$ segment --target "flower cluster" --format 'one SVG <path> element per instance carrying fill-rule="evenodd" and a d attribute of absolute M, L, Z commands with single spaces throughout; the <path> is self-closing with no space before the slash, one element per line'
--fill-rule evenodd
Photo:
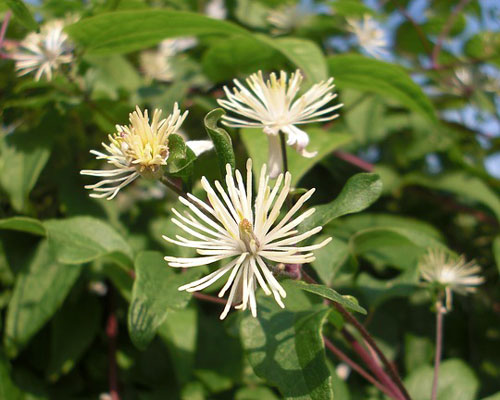
<path fill-rule="evenodd" d="M 460 294 L 465 294 L 474 292 L 477 286 L 484 282 L 484 278 L 479 275 L 481 268 L 472 261 L 468 263 L 464 256 L 456 257 L 446 252 L 442 249 L 430 249 L 420 262 L 419 267 L 422 278 L 429 283 L 446 292 L 445 305 L 447 310 L 451 310 L 452 306 L 452 292 L 454 291 Z"/>
<path fill-rule="evenodd" d="M 367 14 L 360 20 L 349 18 L 347 20 L 348 24 L 348 28 L 356 37 L 361 48 L 362 48 L 370 55 L 377 58 L 382 57 L 388 54 L 387 48 L 388 44 L 384 31 L 382 30 L 371 16 Z"/>
<path fill-rule="evenodd" d="M 250 308 L 252 315 L 256 316 L 256 305 L 255 290 L 259 285 L 267 295 L 273 295 L 279 306 L 284 307 L 282 300 L 287 293 L 273 275 L 273 263 L 305 264 L 314 261 L 313 251 L 326 245 L 332 238 L 327 239 L 318 244 L 298 247 L 298 243 L 321 231 L 321 226 L 299 234 L 295 227 L 314 213 L 314 208 L 294 218 L 302 206 L 314 194 L 314 189 L 307 191 L 279 221 L 279 215 L 291 188 L 291 173 L 280 174 L 272 189 L 269 184 L 269 177 L 266 173 L 266 165 L 262 167 L 255 197 L 253 202 L 252 163 L 249 159 L 246 166 L 246 184 L 238 169 L 234 175 L 228 164 L 225 180 L 227 192 L 217 180 L 213 188 L 205 177 L 201 182 L 210 203 L 205 202 L 188 193 L 188 199 L 178 198 L 187 209 L 183 214 L 175 209 L 171 209 L 176 217 L 171 221 L 195 239 L 190 239 L 177 235 L 175 239 L 163 235 L 165 240 L 179 246 L 195 248 L 200 257 L 184 258 L 170 256 L 164 257 L 171 267 L 190 268 L 224 261 L 223 265 L 207 276 L 179 288 L 191 292 L 202 290 L 229 273 L 229 277 L 219 293 L 220 298 L 229 290 L 227 303 L 220 317 L 224 319 L 228 313 L 231 305 L 243 310 Z"/>

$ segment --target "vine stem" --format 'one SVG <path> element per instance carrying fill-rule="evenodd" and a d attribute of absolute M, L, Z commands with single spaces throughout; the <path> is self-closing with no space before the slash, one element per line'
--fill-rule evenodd
<path fill-rule="evenodd" d="M 436 400 L 437 398 L 438 381 L 439 371 L 441 361 L 443 334 L 444 317 L 445 309 L 442 305 L 441 299 L 436 304 L 436 346 L 434 366 L 434 371 L 432 389 L 431 400 Z"/>
<path fill-rule="evenodd" d="M 118 322 L 115 310 L 114 297 L 113 291 L 110 289 L 108 300 L 109 314 L 106 323 L 106 335 L 108 339 L 108 375 L 109 393 L 112 400 L 120 400 L 118 388 L 118 370 L 116 358 L 116 351 L 117 347 L 116 343 L 118 334 Z"/>
<path fill-rule="evenodd" d="M 327 338 L 323 336 L 324 343 L 326 348 L 330 351 L 338 358 L 347 364 L 355 371 L 385 394 L 393 399 L 398 400 L 398 397 L 397 397 L 383 385 L 367 372 L 358 364 L 352 360 L 344 353 L 338 348 Z"/>
<path fill-rule="evenodd" d="M 433 69 L 439 69 L 439 64 L 438 60 L 441 49 L 445 38 L 448 34 L 452 27 L 456 19 L 460 13 L 464 8 L 471 0 L 461 0 L 459 4 L 458 4 L 450 15 L 442 29 L 439 35 L 435 45 L 432 51 L 431 57 L 431 61 Z"/>
<path fill-rule="evenodd" d="M 285 135 L 284 133 L 280 131 L 279 134 L 280 140 L 281 150 L 283 165 L 283 171 L 285 174 L 288 170 L 288 163 L 286 147 L 286 142 Z"/>
<path fill-rule="evenodd" d="M 162 184 L 163 184 L 170 189 L 174 191 L 174 192 L 190 201 L 190 200 L 187 195 L 187 193 L 182 190 L 179 186 L 164 175 L 159 179 Z"/>
<path fill-rule="evenodd" d="M 1 50 L 3 47 L 5 35 L 9 24 L 12 13 L 9 9 L 5 14 L 5 16 L 0 29 L 0 50 L 2 58 L 7 58 L 8 56 L 4 54 Z"/>
<path fill-rule="evenodd" d="M 375 352 L 387 369 L 388 373 L 402 394 L 405 400 L 411 400 L 409 395 L 401 380 L 397 371 L 393 365 L 386 357 L 363 325 L 348 311 L 340 304 L 336 302 L 331 303 L 339 313 L 343 316 L 345 320 L 352 324 L 356 328 L 367 343 Z M 302 269 L 302 275 L 305 281 L 314 284 L 318 283 Z"/>

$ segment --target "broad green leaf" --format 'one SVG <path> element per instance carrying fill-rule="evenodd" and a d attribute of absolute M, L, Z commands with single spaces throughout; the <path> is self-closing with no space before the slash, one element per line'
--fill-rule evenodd
<path fill-rule="evenodd" d="M 431 364 L 432 362 L 434 351 L 434 346 L 430 338 L 423 336 L 418 336 L 413 333 L 409 332 L 405 334 L 404 343 L 405 347 L 404 352 L 404 359 L 406 371 L 411 372 L 416 369 Z"/>
<path fill-rule="evenodd" d="M 89 262 L 102 257 L 107 256 L 113 260 L 123 266 L 131 266 L 132 262 L 132 251 L 126 241 L 110 226 L 106 223 L 98 219 L 84 216 L 79 216 L 60 220 L 49 220 L 44 223 L 48 233 L 48 238 L 49 244 L 57 260 L 62 263 L 69 264 L 79 264 Z"/>
<path fill-rule="evenodd" d="M 12 11 L 14 15 L 23 26 L 29 30 L 38 30 L 38 24 L 33 17 L 31 13 L 26 6 L 22 0 L 4 0 L 4 1 Z"/>
<path fill-rule="evenodd" d="M 281 309 L 271 298 L 259 296 L 259 309 L 257 318 L 247 315 L 241 323 L 241 337 L 251 365 L 257 375 L 271 384 L 278 387 L 284 399 L 319 399 L 324 400 L 333 399 L 332 380 L 327 366 L 322 335 L 322 327 L 329 313 L 329 309 L 322 305 L 315 306 L 307 310 L 295 312 L 288 309 Z"/>
<path fill-rule="evenodd" d="M 234 35 L 250 35 L 249 32 L 235 24 L 226 21 L 213 19 L 200 14 L 180 11 L 156 9 L 142 10 L 118 11 L 110 13 L 105 13 L 81 20 L 67 27 L 66 30 L 74 40 L 80 43 L 91 53 L 105 55 L 115 53 L 126 53 L 153 46 L 166 38 L 172 37 L 211 34 Z"/>
<path fill-rule="evenodd" d="M 183 138 L 179 135 L 175 134 L 171 134 L 168 139 L 169 151 L 169 156 L 168 156 L 166 169 L 168 173 L 175 176 L 186 177 L 190 176 L 192 172 L 192 164 L 196 159 L 196 157 L 192 150 L 187 146 Z"/>
<path fill-rule="evenodd" d="M 226 165 L 229 164 L 234 171 L 235 165 L 235 157 L 231 138 L 227 132 L 222 128 L 218 127 L 217 123 L 221 117 L 226 112 L 221 108 L 217 108 L 207 114 L 204 119 L 205 128 L 209 136 L 213 142 L 219 165 L 222 177 L 225 177 L 226 173 Z"/>
<path fill-rule="evenodd" d="M 11 218 L 1 219 L 0 222 L 0 229 L 11 230 L 19 231 L 33 234 L 34 235 L 45 236 L 46 232 L 45 228 L 42 222 L 36 219 L 28 217 L 20 216 L 16 216 Z"/>
<path fill-rule="evenodd" d="M 132 341 L 139 349 L 145 349 L 155 335 L 158 328 L 167 318 L 168 311 L 172 309 L 177 310 L 186 307 L 192 295 L 186 291 L 178 292 L 178 287 L 196 279 L 201 272 L 199 268 L 191 269 L 184 273 L 177 273 L 165 262 L 161 253 L 153 251 L 145 251 L 138 254 L 135 264 L 135 270 L 136 276 L 132 291 L 132 297 L 128 313 L 128 329 Z"/>
<path fill-rule="evenodd" d="M 49 379 L 53 381 L 72 370 L 101 328 L 101 306 L 95 296 L 87 296 L 77 298 L 78 301 L 68 302 L 54 318 L 52 323 L 51 338 L 50 357 L 46 373 Z M 67 266 L 67 268 L 74 268 L 74 266 Z"/>
<path fill-rule="evenodd" d="M 181 310 L 168 310 L 168 316 L 163 323 L 158 329 L 158 334 L 166 344 L 175 367 L 175 373 L 180 384 L 188 382 L 191 377 L 195 359 L 196 351 L 196 344 L 198 329 L 198 310 L 194 307 L 188 307 Z"/>
<path fill-rule="evenodd" d="M 382 184 L 377 174 L 368 173 L 360 173 L 353 176 L 349 179 L 336 199 L 329 203 L 315 207 L 316 212 L 299 226 L 299 231 L 304 232 L 317 226 L 323 226 L 334 219 L 344 215 L 359 212 L 367 208 L 379 198 L 382 190 Z"/>
<path fill-rule="evenodd" d="M 204 54 L 202 60 L 203 71 L 211 81 L 218 82 L 230 81 L 241 75 L 248 75 L 254 73 L 259 70 L 276 70 L 277 66 L 284 63 L 285 58 L 275 49 L 264 43 L 257 41 L 253 38 L 233 37 L 218 42 L 211 46 Z"/>
<path fill-rule="evenodd" d="M 352 311 L 355 311 L 366 315 L 366 310 L 359 305 L 356 300 L 351 296 L 343 296 L 334 290 L 326 286 L 318 284 L 310 284 L 303 281 L 295 280 L 289 280 L 287 285 L 296 287 L 307 292 L 312 293 L 335 302 Z"/>
<path fill-rule="evenodd" d="M 7 310 L 4 343 L 10 357 L 16 356 L 21 348 L 25 346 L 34 334 L 48 321 L 61 305 L 80 273 L 82 267 L 75 265 L 64 265 L 57 262 L 52 256 L 47 241 L 42 241 L 26 265 L 24 265 L 16 280 L 12 297 Z"/>
<path fill-rule="evenodd" d="M 479 387 L 479 382 L 471 368 L 461 360 L 457 359 L 449 359 L 441 363 L 439 374 L 437 399 L 442 400 L 475 400 Z M 409 392 L 413 400 L 428 400 L 431 396 L 433 376 L 433 368 L 430 366 L 425 366 L 416 370 L 409 375 L 405 381 L 405 385 Z"/>
<path fill-rule="evenodd" d="M 333 237 L 330 243 L 319 249 L 314 251 L 315 261 L 311 263 L 312 268 L 317 272 L 322 282 L 329 286 L 331 285 L 339 270 L 349 257 L 349 248 L 345 241 Z M 318 244 L 328 236 L 322 235 L 314 241 Z"/>
<path fill-rule="evenodd" d="M 317 151 L 319 153 L 313 158 L 306 158 L 300 155 L 294 150 L 287 146 L 288 167 L 292 177 L 292 185 L 297 185 L 301 178 L 322 159 L 338 148 L 348 143 L 352 140 L 352 135 L 341 133 L 337 133 L 329 132 L 319 128 L 311 128 L 306 130 L 310 137 L 310 143 L 307 148 L 311 152 Z M 268 142 L 267 135 L 260 130 L 254 129 L 241 129 L 240 132 L 242 139 L 249 154 L 253 161 L 254 171 L 257 175 L 262 165 L 267 162 Z"/>
<path fill-rule="evenodd" d="M 494 258 L 496 262 L 497 266 L 497 269 L 500 273 L 500 236 L 497 236 L 493 241 L 493 252 Z"/>
<path fill-rule="evenodd" d="M 276 395 L 272 390 L 264 386 L 259 386 L 253 387 L 245 387 L 238 390 L 235 395 L 235 400 L 257 400 L 255 399 L 264 400 L 277 400 L 279 399 Z"/>
<path fill-rule="evenodd" d="M 351 237 L 349 244 L 353 252 L 368 259 L 374 264 L 389 265 L 405 269 L 415 266 L 419 258 L 426 252 L 429 247 L 444 247 L 444 245 L 433 236 L 428 236 L 426 233 L 400 227 L 376 227 L 359 231 Z"/>
<path fill-rule="evenodd" d="M 289 37 L 285 38 L 278 38 L 272 39 L 263 35 L 255 35 L 258 39 L 279 51 L 297 66 L 301 68 L 307 80 L 312 83 L 316 83 L 328 79 L 328 70 L 326 61 L 322 51 L 318 45 L 312 41 L 304 39 L 294 38 Z"/>
<path fill-rule="evenodd" d="M 0 352 L 0 398 L 7 400 L 24 400 L 25 398 L 23 394 L 20 389 L 16 386 L 12 380 L 11 375 L 11 370 L 9 362 L 7 358 L 1 350 Z"/>
<path fill-rule="evenodd" d="M 35 132 L 23 133 L 25 132 L 3 136 L 0 140 L 0 152 L 1 156 L 0 167 L 0 184 L 7 193 L 14 208 L 18 211 L 23 211 L 26 207 L 28 196 L 38 179 L 38 178 L 50 156 L 50 150 L 47 143 L 43 143 L 39 138 L 32 139 Z"/>
<path fill-rule="evenodd" d="M 406 71 L 400 66 L 354 54 L 345 54 L 330 57 L 328 61 L 330 74 L 335 77 L 335 81 L 339 88 L 349 88 L 356 89 L 361 91 L 377 93 L 394 99 L 398 101 L 403 105 L 414 111 L 421 113 L 431 122 L 436 123 L 437 121 L 435 111 L 431 102 L 418 85 L 414 82 Z"/>
<path fill-rule="evenodd" d="M 416 184 L 439 190 L 443 190 L 472 201 L 481 203 L 487 207 L 495 214 L 496 218 L 500 221 L 500 197 L 487 185 L 480 179 L 462 172 L 455 172 L 444 175 L 430 178 L 419 174 L 410 174 L 403 178 L 404 184 Z"/>

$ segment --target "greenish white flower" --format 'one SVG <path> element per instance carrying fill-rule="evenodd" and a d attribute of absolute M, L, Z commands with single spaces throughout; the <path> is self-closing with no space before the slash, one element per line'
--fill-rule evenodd
<path fill-rule="evenodd" d="M 64 22 L 61 20 L 54 20 L 42 26 L 39 33 L 32 32 L 20 43 L 19 48 L 9 56 L 16 61 L 15 66 L 19 76 L 22 76 L 34 72 L 35 74 L 34 78 L 37 82 L 44 75 L 50 82 L 54 71 L 58 70 L 62 64 L 67 64 L 73 62 L 73 49 L 68 36 L 64 31 Z"/>
<path fill-rule="evenodd" d="M 301 264 L 313 262 L 315 258 L 312 251 L 325 246 L 331 239 L 330 237 L 318 244 L 299 247 L 298 243 L 321 231 L 321 226 L 299 234 L 295 227 L 314 213 L 314 208 L 296 216 L 302 206 L 314 193 L 314 188 L 304 194 L 280 220 L 280 212 L 290 191 L 291 181 L 290 173 L 280 174 L 272 189 L 269 185 L 269 177 L 266 173 L 266 165 L 262 167 L 254 201 L 253 199 L 252 163 L 249 159 L 246 166 L 246 184 L 238 169 L 234 175 L 228 163 L 225 180 L 227 191 L 215 180 L 215 190 L 204 176 L 201 182 L 208 199 L 207 203 L 190 194 L 187 199 L 179 197 L 180 202 L 186 207 L 184 214 L 172 208 L 175 217 L 171 221 L 193 238 L 186 238 L 177 234 L 175 239 L 163 235 L 164 240 L 179 246 L 194 248 L 200 257 L 182 257 L 166 256 L 165 259 L 171 267 L 190 268 L 221 262 L 221 266 L 213 272 L 202 278 L 178 288 L 190 292 L 203 290 L 227 274 L 230 276 L 218 294 L 220 298 L 229 290 L 227 303 L 220 317 L 224 320 L 233 304 L 238 310 L 250 308 L 252 315 L 256 316 L 257 309 L 255 291 L 259 285 L 267 295 L 273 295 L 279 306 L 284 307 L 282 300 L 287 294 L 273 274 L 273 264 Z"/>
<path fill-rule="evenodd" d="M 147 109 L 144 114 L 138 106 L 134 112 L 130 113 L 130 126 L 116 125 L 116 133 L 108 136 L 110 144 L 102 143 L 106 153 L 91 149 L 91 154 L 95 155 L 97 159 L 102 159 L 115 168 L 98 170 L 82 170 L 80 174 L 104 178 L 99 182 L 92 185 L 86 185 L 85 188 L 92 190 L 91 197 L 113 199 L 121 189 L 142 175 L 148 178 L 157 177 L 161 173 L 160 168 L 167 164 L 169 153 L 168 142 L 169 136 L 178 130 L 187 116 L 188 110 L 182 114 L 176 102 L 173 111 L 166 119 L 160 119 L 162 111 L 155 109 L 151 123 L 150 122 Z"/>
<path fill-rule="evenodd" d="M 355 34 L 359 44 L 366 52 L 374 57 L 379 58 L 389 54 L 387 48 L 388 44 L 385 33 L 379 26 L 373 17 L 365 13 L 362 20 L 347 18 L 348 28 L 351 32 Z"/>
<path fill-rule="evenodd" d="M 456 292 L 460 294 L 465 294 L 475 292 L 478 285 L 484 283 L 484 278 L 478 274 L 482 269 L 472 261 L 467 262 L 463 255 L 458 257 L 451 254 L 442 249 L 435 249 L 429 249 L 427 253 L 421 260 L 419 264 L 419 268 L 421 276 L 424 280 L 437 287 L 445 291 L 445 305 L 447 310 L 451 310 L 452 306 L 452 291 Z"/>
<path fill-rule="evenodd" d="M 235 127 L 262 128 L 269 140 L 269 153 L 268 162 L 270 177 L 275 178 L 282 170 L 282 158 L 279 133 L 283 132 L 286 136 L 286 144 L 293 147 L 300 155 L 309 158 L 316 156 L 317 152 L 310 152 L 305 149 L 309 143 L 309 137 L 307 133 L 296 126 L 299 125 L 333 120 L 339 116 L 335 112 L 342 104 L 326 107 L 325 106 L 338 96 L 334 91 L 333 77 L 315 84 L 307 90 L 304 94 L 297 98 L 303 78 L 301 72 L 298 70 L 288 78 L 287 72 L 281 71 L 278 78 L 276 74 L 272 73 L 269 79 L 265 81 L 261 71 L 251 75 L 246 79 L 247 88 L 235 78 L 234 82 L 236 86 L 231 92 L 225 85 L 224 89 L 227 99 L 219 99 L 217 103 L 238 116 L 224 115 L 222 119 L 225 125 Z"/>

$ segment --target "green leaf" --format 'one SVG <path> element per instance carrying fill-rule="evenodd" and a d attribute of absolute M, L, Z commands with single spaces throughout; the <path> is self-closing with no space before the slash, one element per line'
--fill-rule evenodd
<path fill-rule="evenodd" d="M 190 176 L 192 172 L 192 164 L 196 159 L 196 157 L 192 150 L 187 146 L 183 138 L 179 135 L 175 134 L 171 134 L 168 139 L 169 151 L 169 155 L 167 161 L 167 172 L 172 175 L 176 176 L 185 177 Z"/>
<path fill-rule="evenodd" d="M 83 19 L 67 27 L 66 30 L 74 40 L 85 46 L 89 53 L 106 55 L 114 53 L 126 53 L 153 46 L 166 38 L 172 37 L 211 34 L 234 35 L 250 35 L 249 32 L 235 24 L 226 21 L 213 19 L 200 14 L 180 11 L 155 9 L 147 10 L 131 10 L 106 13 Z"/>
<path fill-rule="evenodd" d="M 312 83 L 319 82 L 328 79 L 328 70 L 326 61 L 322 51 L 318 45 L 312 41 L 304 39 L 294 38 L 272 38 L 262 35 L 255 35 L 258 39 L 279 51 L 303 71 L 307 80 Z"/>
<path fill-rule="evenodd" d="M 213 142 L 219 165 L 222 177 L 225 177 L 226 173 L 226 165 L 230 164 L 233 171 L 235 167 L 235 157 L 231 138 L 225 130 L 217 126 L 217 123 L 221 117 L 226 112 L 221 108 L 217 108 L 207 114 L 204 119 L 205 128 L 209 136 Z"/>
<path fill-rule="evenodd" d="M 405 269 L 415 266 L 419 258 L 426 252 L 429 247 L 445 247 L 442 243 L 434 237 L 430 236 L 426 233 L 400 227 L 376 227 L 362 230 L 352 236 L 349 243 L 350 247 L 355 254 L 363 256 L 375 264 L 390 265 Z"/>
<path fill-rule="evenodd" d="M 7 400 L 24 400 L 25 398 L 23 394 L 19 388 L 15 385 L 11 378 L 11 370 L 10 365 L 8 360 L 2 351 L 0 351 L 0 398 Z"/>
<path fill-rule="evenodd" d="M 317 272 L 322 282 L 329 286 L 330 286 L 341 268 L 347 260 L 349 256 L 349 248 L 345 241 L 333 237 L 330 243 L 314 252 L 315 257 L 315 261 L 311 263 L 312 268 Z M 315 241 L 315 243 L 319 243 L 328 237 L 325 235 L 320 235 Z"/>
<path fill-rule="evenodd" d="M 450 359 L 441 363 L 439 374 L 437 398 L 440 400 L 475 400 L 479 387 L 479 382 L 472 369 L 465 364 L 462 360 L 456 359 Z M 413 400 L 428 400 L 431 396 L 433 376 L 433 368 L 430 366 L 424 366 L 411 373 L 405 381 L 405 385 L 409 392 Z"/>
<path fill-rule="evenodd" d="M 22 0 L 4 0 L 5 2 L 12 11 L 15 16 L 22 25 L 29 30 L 38 30 L 38 24 L 33 17 L 31 13 L 26 6 Z"/>
<path fill-rule="evenodd" d="M 359 212 L 367 208 L 378 199 L 382 191 L 382 183 L 377 174 L 367 173 L 359 173 L 349 179 L 336 199 L 327 204 L 321 205 L 316 207 L 316 212 L 299 226 L 299 231 L 304 232 L 318 226 L 323 226 L 334 219 L 344 215 Z"/>
<path fill-rule="evenodd" d="M 36 219 L 28 217 L 20 216 L 16 216 L 11 218 L 1 219 L 0 222 L 0 229 L 11 230 L 19 231 L 33 234 L 34 235 L 45 236 L 46 232 L 45 228 L 42 222 Z"/>
<path fill-rule="evenodd" d="M 185 291 L 180 292 L 177 287 L 194 280 L 202 273 L 199 268 L 191 269 L 184 273 L 177 273 L 166 264 L 161 253 L 153 251 L 143 251 L 137 256 L 135 264 L 136 277 L 132 291 L 132 297 L 128 313 L 128 329 L 132 341 L 139 349 L 145 349 L 153 338 L 159 326 L 164 322 L 170 309 L 178 310 L 186 307 L 192 295 Z"/>
<path fill-rule="evenodd" d="M 295 280 L 289 280 L 288 285 L 296 287 L 300 289 L 317 295 L 335 302 L 352 311 L 358 312 L 366 315 L 366 310 L 360 306 L 355 299 L 351 296 L 343 296 L 334 290 L 326 286 L 318 284 L 310 284 L 303 281 Z"/>
<path fill-rule="evenodd" d="M 404 184 L 415 184 L 425 186 L 434 189 L 443 190 L 472 201 L 481 203 L 487 207 L 495 214 L 496 218 L 500 221 L 500 197 L 487 185 L 480 179 L 462 172 L 455 172 L 439 176 L 435 176 L 431 178 L 418 174 L 409 174 L 403 178 Z"/>
<path fill-rule="evenodd" d="M 414 111 L 418 112 L 425 116 L 431 122 L 436 123 L 437 119 L 433 105 L 420 87 L 414 82 L 406 71 L 400 66 L 354 54 L 346 54 L 333 56 L 328 59 L 329 70 L 331 75 L 335 77 L 335 81 L 339 88 L 350 88 L 366 92 L 372 92 L 380 94 L 386 97 L 390 97 L 398 101 L 403 105 Z"/>
<path fill-rule="evenodd" d="M 47 144 L 36 138 L 32 139 L 35 132 L 26 133 L 22 132 L 4 136 L 0 140 L 0 149 L 2 162 L 0 164 L 0 184 L 9 196 L 13 207 L 18 211 L 23 211 L 26 207 L 27 199 L 30 192 L 37 182 L 38 178 L 50 156 L 50 150 Z"/>
<path fill-rule="evenodd" d="M 500 236 L 497 236 L 493 241 L 493 252 L 494 258 L 496 262 L 497 266 L 497 269 L 500 273 Z"/>
<path fill-rule="evenodd" d="M 73 265 L 63 265 L 54 260 L 48 246 L 47 241 L 43 240 L 40 244 L 33 255 L 23 267 L 16 280 L 12 297 L 7 310 L 4 343 L 9 356 L 14 357 L 22 347 L 24 347 L 31 338 L 52 316 L 60 306 L 81 272 L 81 267 Z"/>
<path fill-rule="evenodd" d="M 301 178 L 322 159 L 338 148 L 348 143 L 353 139 L 351 134 L 329 132 L 319 128 L 311 128 L 306 130 L 310 138 L 310 143 L 307 148 L 311 152 L 317 151 L 319 153 L 313 158 L 306 158 L 300 155 L 293 149 L 287 146 L 287 153 L 289 170 L 292 175 L 292 186 L 297 185 Z M 262 150 L 268 148 L 268 142 L 267 135 L 260 130 L 254 129 L 241 129 L 240 132 L 242 139 L 249 154 L 253 161 L 254 171 L 257 175 L 262 165 L 267 162 L 267 151 Z"/>
<path fill-rule="evenodd" d="M 83 216 L 79 216 L 60 220 L 49 220 L 44 223 L 48 233 L 49 244 L 57 260 L 62 263 L 69 264 L 79 264 L 89 262 L 102 257 L 107 256 L 120 265 L 127 267 L 132 265 L 132 250 L 122 236 L 117 233 L 113 228 L 104 222 L 95 218 Z"/>
<path fill-rule="evenodd" d="M 192 375 L 196 352 L 196 344 L 198 329 L 198 313 L 196 307 L 189 307 L 181 310 L 174 310 L 172 309 L 168 311 L 168 316 L 163 323 L 158 329 L 158 334 L 166 344 L 175 367 L 174 371 L 181 385 L 189 381 Z"/>
<path fill-rule="evenodd" d="M 85 351 L 90 345 L 99 331 L 101 322 L 101 307 L 95 295 L 92 296 L 78 297 L 78 301 L 68 302 L 62 309 L 53 319 L 51 336 L 50 357 L 46 373 L 50 380 L 54 381 L 61 375 L 67 374 L 72 369 L 82 356 Z M 66 268 L 74 268 L 72 265 Z"/>
<path fill-rule="evenodd" d="M 271 384 L 277 386 L 285 399 L 319 399 L 324 400 L 333 399 L 333 393 L 332 382 L 326 362 L 323 340 L 321 330 L 330 310 L 321 304 L 307 310 L 296 312 L 281 309 L 270 297 L 260 297 L 258 314 L 257 318 L 247 315 L 241 323 L 241 337 L 251 365 L 257 375 Z"/>

